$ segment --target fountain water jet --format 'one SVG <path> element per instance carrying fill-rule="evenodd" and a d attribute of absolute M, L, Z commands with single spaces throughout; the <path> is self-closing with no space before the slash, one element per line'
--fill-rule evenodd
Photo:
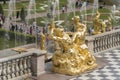
<path fill-rule="evenodd" d="M 75 15 L 75 1 L 73 0 L 67 0 L 68 4 L 67 7 L 68 5 L 68 10 L 72 10 L 70 11 L 74 12 L 74 17 Z M 68 14 L 69 16 L 69 13 Z"/>
<path fill-rule="evenodd" d="M 82 21 L 84 21 L 86 25 L 87 20 L 86 7 L 87 3 L 85 1 L 82 5 L 81 9 L 80 7 L 80 12 L 82 17 Z"/>
<path fill-rule="evenodd" d="M 95 13 L 95 11 L 99 11 L 98 10 L 99 5 L 98 0 L 94 0 L 93 6 L 92 15 L 93 16 L 91 16 L 92 18 Z"/>
<path fill-rule="evenodd" d="M 16 23 L 16 16 L 15 18 L 16 14 L 16 0 L 11 0 L 9 1 L 8 10 L 8 14 L 6 22 L 7 23 L 4 28 L 7 30 L 9 30 L 9 27 L 12 22 L 14 22 L 15 25 Z M 9 40 L 9 36 L 7 31 L 6 30 L 5 37 L 5 42 L 4 45 L 7 46 L 3 48 L 9 48 L 9 43 L 8 45 Z M 16 46 L 16 33 L 15 34 L 15 48 Z M 15 30 L 16 32 L 16 27 L 15 26 Z"/>
<path fill-rule="evenodd" d="M 35 0 L 30 0 L 27 12 L 26 22 L 27 26 L 26 31 L 29 30 L 30 29 L 30 25 L 29 22 L 31 18 L 32 17 L 31 12 L 34 12 L 34 22 L 33 22 L 35 30 L 36 42 L 36 48 L 38 48 L 37 43 L 38 45 L 37 39 L 38 41 L 36 29 L 36 23 L 37 25 L 36 20 L 36 4 Z M 24 33 L 26 34 L 28 32 Z"/>
<path fill-rule="evenodd" d="M 60 16 L 59 9 L 59 0 L 56 0 L 56 4 L 58 9 L 58 20 L 60 20 Z"/>

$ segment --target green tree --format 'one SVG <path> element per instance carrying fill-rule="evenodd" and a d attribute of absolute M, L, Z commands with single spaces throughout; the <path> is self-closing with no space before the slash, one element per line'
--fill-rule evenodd
<path fill-rule="evenodd" d="M 3 4 L 6 4 L 6 0 L 3 0 Z"/>
<path fill-rule="evenodd" d="M 25 14 L 25 10 L 26 9 L 22 8 L 21 9 L 20 15 L 21 21 L 25 22 L 26 12 Z"/>
<path fill-rule="evenodd" d="M 1 4 L 0 5 L 0 14 L 4 14 L 3 8 Z"/>

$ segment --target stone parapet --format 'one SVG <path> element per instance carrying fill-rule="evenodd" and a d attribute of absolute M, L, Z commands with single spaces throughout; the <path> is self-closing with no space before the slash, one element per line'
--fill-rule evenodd
<path fill-rule="evenodd" d="M 91 36 L 87 36 L 86 39 L 86 43 L 88 46 L 91 52 L 97 54 L 95 53 L 99 53 L 110 50 L 113 48 L 119 47 L 120 45 L 120 29 L 116 29 L 118 30 L 114 30 L 107 32 L 103 33 Z"/>

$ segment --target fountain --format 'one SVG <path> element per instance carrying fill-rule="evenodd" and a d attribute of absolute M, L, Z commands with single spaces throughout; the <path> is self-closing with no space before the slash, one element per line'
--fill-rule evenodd
<path fill-rule="evenodd" d="M 115 21 L 115 17 L 116 9 L 116 5 L 113 5 L 111 10 L 113 17 L 114 22 Z"/>
<path fill-rule="evenodd" d="M 64 22 L 63 20 L 60 20 L 60 15 L 59 4 L 59 0 L 54 0 L 56 1 L 50 0 L 52 1 L 48 0 L 48 8 L 47 12 L 48 16 L 47 14 L 48 19 L 49 19 L 51 20 L 46 20 L 45 23 L 47 22 L 48 24 L 50 21 L 54 21 L 56 14 L 57 16 L 57 20 L 55 22 L 57 26 L 58 24 L 58 26 Z M 44 23 L 43 20 L 42 23 Z"/>
<path fill-rule="evenodd" d="M 57 7 L 57 13 L 58 11 L 57 17 L 58 15 L 58 22 L 60 20 L 60 16 L 59 7 L 59 0 L 55 0 L 55 3 Z"/>
<path fill-rule="evenodd" d="M 98 0 L 94 0 L 93 6 L 92 15 L 91 17 L 93 17 L 93 15 L 94 15 L 97 10 L 98 12 L 99 5 Z"/>
<path fill-rule="evenodd" d="M 11 24 L 12 23 L 16 24 L 16 17 L 15 19 L 16 13 L 16 0 L 10 0 L 8 7 L 8 14 L 6 22 L 6 25 L 3 27 L 7 30 L 10 30 L 9 29 L 9 27 Z M 5 36 L 4 39 L 5 37 L 4 44 L 4 49 L 9 48 L 9 40 L 10 40 L 9 36 L 8 31 L 6 31 L 5 35 L 3 36 Z M 14 42 L 15 46 L 17 45 L 16 40 L 17 40 L 16 37 L 16 33 L 15 36 L 15 44 Z M 16 29 L 16 28 L 15 27 L 15 29 Z"/>
<path fill-rule="evenodd" d="M 26 23 L 27 23 L 26 31 L 25 35 L 27 33 L 27 29 L 28 31 L 30 29 L 30 25 L 29 22 L 31 18 L 32 20 L 32 15 L 34 12 L 34 20 L 32 24 L 33 24 L 34 28 L 35 29 L 34 34 L 36 37 L 36 48 L 38 48 L 37 44 L 39 43 L 37 42 L 38 38 L 37 34 L 36 30 L 37 32 L 36 27 L 37 27 L 36 24 L 37 26 L 36 19 L 36 5 L 35 0 L 30 0 L 29 3 L 29 5 L 27 11 Z M 32 14 L 31 15 L 31 13 L 32 13 Z"/>
<path fill-rule="evenodd" d="M 119 12 L 120 14 L 119 7 L 117 11 L 117 6 L 115 5 L 113 5 L 111 11 L 111 13 L 112 11 L 111 16 L 115 23 L 116 22 L 117 24 L 117 20 L 119 23 L 120 16 L 116 14 L 119 14 Z"/>
<path fill-rule="evenodd" d="M 75 0 L 67 0 L 68 4 L 68 10 L 71 10 L 74 14 L 75 17 Z M 69 16 L 69 13 L 68 14 Z"/>
<path fill-rule="evenodd" d="M 86 24 L 87 23 L 87 19 L 86 8 L 87 3 L 85 1 L 82 5 L 82 7 L 80 9 L 80 15 L 82 18 L 82 20 L 80 21 L 82 21 Z"/>
<path fill-rule="evenodd" d="M 15 19 L 16 13 L 16 0 L 10 0 L 8 8 L 8 15 L 7 19 L 8 27 L 13 20 L 16 24 L 16 19 L 15 21 L 16 17 Z"/>

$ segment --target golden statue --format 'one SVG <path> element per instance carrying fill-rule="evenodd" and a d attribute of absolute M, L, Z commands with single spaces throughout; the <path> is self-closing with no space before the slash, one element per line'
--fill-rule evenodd
<path fill-rule="evenodd" d="M 54 34 L 52 36 L 53 41 L 54 40 L 58 43 L 59 43 L 60 48 L 63 53 L 67 51 L 68 50 L 68 46 L 70 42 L 71 39 L 70 38 L 68 34 L 64 32 L 64 28 L 62 26 L 58 26 L 60 27 L 54 29 Z"/>
<path fill-rule="evenodd" d="M 107 26 L 105 21 L 103 21 L 102 24 L 102 31 L 103 33 L 106 32 L 106 28 Z"/>
<path fill-rule="evenodd" d="M 55 28 L 55 26 L 54 21 L 51 21 L 50 25 L 48 26 L 49 30 L 49 33 L 50 35 L 54 33 L 53 32 Z"/>
<path fill-rule="evenodd" d="M 49 38 L 51 39 L 54 33 L 54 31 L 56 28 L 55 29 L 55 25 L 54 21 L 51 21 L 50 25 L 48 26 L 49 30 Z M 54 44 L 55 42 L 55 50 L 59 50 L 59 46 L 58 42 L 55 41 Z"/>
<path fill-rule="evenodd" d="M 94 30 L 93 34 L 100 34 L 101 32 L 101 25 L 100 21 L 99 17 L 100 19 L 100 15 L 99 11 L 97 11 L 94 18 L 93 22 L 93 26 Z"/>
<path fill-rule="evenodd" d="M 112 25 L 112 21 L 110 17 L 108 17 L 108 18 L 109 30 L 111 31 L 113 29 Z"/>
<path fill-rule="evenodd" d="M 96 67 L 97 66 L 96 61 L 94 57 L 89 51 L 87 45 L 85 43 L 85 37 L 86 29 L 86 25 L 83 24 L 79 22 L 80 20 L 79 19 L 81 18 L 77 17 L 74 17 L 75 28 L 76 30 L 74 31 L 76 31 L 73 36 L 72 40 L 77 46 L 77 50 L 80 52 L 78 53 L 82 55 L 80 56 L 84 58 L 81 58 L 81 59 L 83 63 L 83 64 L 82 67 L 83 65 L 82 71 L 83 69 L 83 73 L 86 69 L 91 69 Z"/>
<path fill-rule="evenodd" d="M 40 48 L 41 50 L 45 50 L 45 41 L 46 37 L 45 36 L 41 31 L 40 36 Z"/>
<path fill-rule="evenodd" d="M 79 17 L 77 16 L 75 16 L 74 19 L 75 24 L 75 28 L 76 32 L 74 34 L 73 32 L 73 37 L 69 37 L 69 36 L 65 31 L 64 33 L 64 29 L 60 27 L 61 28 L 55 28 L 54 30 L 54 34 L 52 35 L 52 39 L 57 42 L 59 43 L 61 49 L 59 51 L 55 51 L 53 55 L 52 61 L 53 63 L 53 71 L 59 73 L 71 75 L 75 75 L 85 72 L 85 71 L 93 69 L 97 67 L 96 61 L 94 56 L 91 54 L 90 53 L 86 44 L 85 43 L 85 37 L 86 27 L 85 25 L 80 23 L 79 21 Z"/>

